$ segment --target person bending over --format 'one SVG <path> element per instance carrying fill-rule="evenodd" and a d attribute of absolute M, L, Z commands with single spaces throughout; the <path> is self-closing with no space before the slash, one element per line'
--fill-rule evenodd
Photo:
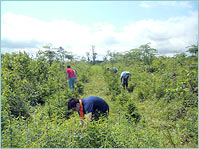
<path fill-rule="evenodd" d="M 109 106 L 105 100 L 99 97 L 95 96 L 88 96 L 90 97 L 86 97 L 80 100 L 75 98 L 71 98 L 68 102 L 68 107 L 69 111 L 71 109 L 74 111 L 78 112 L 78 113 L 82 120 L 81 121 L 82 127 L 83 125 L 83 121 L 84 119 L 99 120 L 101 116 L 102 117 L 108 117 L 109 110 Z"/>
<path fill-rule="evenodd" d="M 130 73 L 127 71 L 123 71 L 125 72 L 122 72 L 120 77 L 122 85 L 122 86 L 125 88 L 123 89 L 128 88 L 128 80 L 130 76 Z"/>

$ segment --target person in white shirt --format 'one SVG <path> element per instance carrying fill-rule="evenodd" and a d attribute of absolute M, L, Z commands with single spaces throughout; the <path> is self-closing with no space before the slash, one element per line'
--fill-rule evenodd
<path fill-rule="evenodd" d="M 117 73 L 118 71 L 118 69 L 114 67 L 110 67 L 112 68 L 107 68 L 107 71 L 109 71 L 113 73 Z"/>
<path fill-rule="evenodd" d="M 125 90 L 126 87 L 127 89 L 128 87 L 128 80 L 130 76 L 130 72 L 126 71 L 124 71 L 121 73 L 120 80 L 121 78 L 121 83 Z"/>

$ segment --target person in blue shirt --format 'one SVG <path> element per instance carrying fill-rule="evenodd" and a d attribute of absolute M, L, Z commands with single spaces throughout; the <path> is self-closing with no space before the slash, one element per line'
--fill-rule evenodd
<path fill-rule="evenodd" d="M 121 73 L 120 80 L 121 78 L 121 83 L 125 90 L 125 87 L 127 90 L 128 86 L 128 80 L 130 76 L 130 72 L 126 71 L 124 71 Z"/>
<path fill-rule="evenodd" d="M 100 117 L 108 117 L 109 110 L 109 106 L 105 100 L 99 97 L 95 96 L 88 96 L 90 97 L 86 97 L 80 100 L 75 98 L 71 98 L 68 102 L 68 107 L 69 111 L 71 109 L 74 111 L 78 112 L 82 120 L 86 118 L 87 119 L 95 120 L 99 120 Z M 81 121 L 81 122 L 83 126 L 83 121 Z"/>

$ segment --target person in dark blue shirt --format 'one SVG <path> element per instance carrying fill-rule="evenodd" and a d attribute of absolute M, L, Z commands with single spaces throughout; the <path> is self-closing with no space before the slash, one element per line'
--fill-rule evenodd
<path fill-rule="evenodd" d="M 92 120 L 99 120 L 99 118 L 103 116 L 106 117 L 108 116 L 109 111 L 109 107 L 106 101 L 103 99 L 99 97 L 95 96 L 91 96 L 84 98 L 80 100 L 75 98 L 71 98 L 68 102 L 68 107 L 69 111 L 71 108 L 73 111 L 77 111 L 82 119 L 83 120 L 86 116 L 87 120 L 89 118 Z"/>

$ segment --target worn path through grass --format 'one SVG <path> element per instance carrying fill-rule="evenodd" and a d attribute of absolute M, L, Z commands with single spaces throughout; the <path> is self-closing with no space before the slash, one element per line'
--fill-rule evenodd
<path fill-rule="evenodd" d="M 83 94 L 82 98 L 89 96 L 97 96 L 106 100 L 109 105 L 110 112 L 109 113 L 109 117 L 114 119 L 117 118 L 117 106 L 115 102 L 111 101 L 109 95 L 107 95 L 108 89 L 105 82 L 104 76 L 103 72 L 104 74 L 103 68 L 99 66 L 92 66 L 90 72 L 91 70 L 91 75 L 89 79 L 89 83 L 86 83 L 85 85 L 84 92 L 84 96 Z"/>

